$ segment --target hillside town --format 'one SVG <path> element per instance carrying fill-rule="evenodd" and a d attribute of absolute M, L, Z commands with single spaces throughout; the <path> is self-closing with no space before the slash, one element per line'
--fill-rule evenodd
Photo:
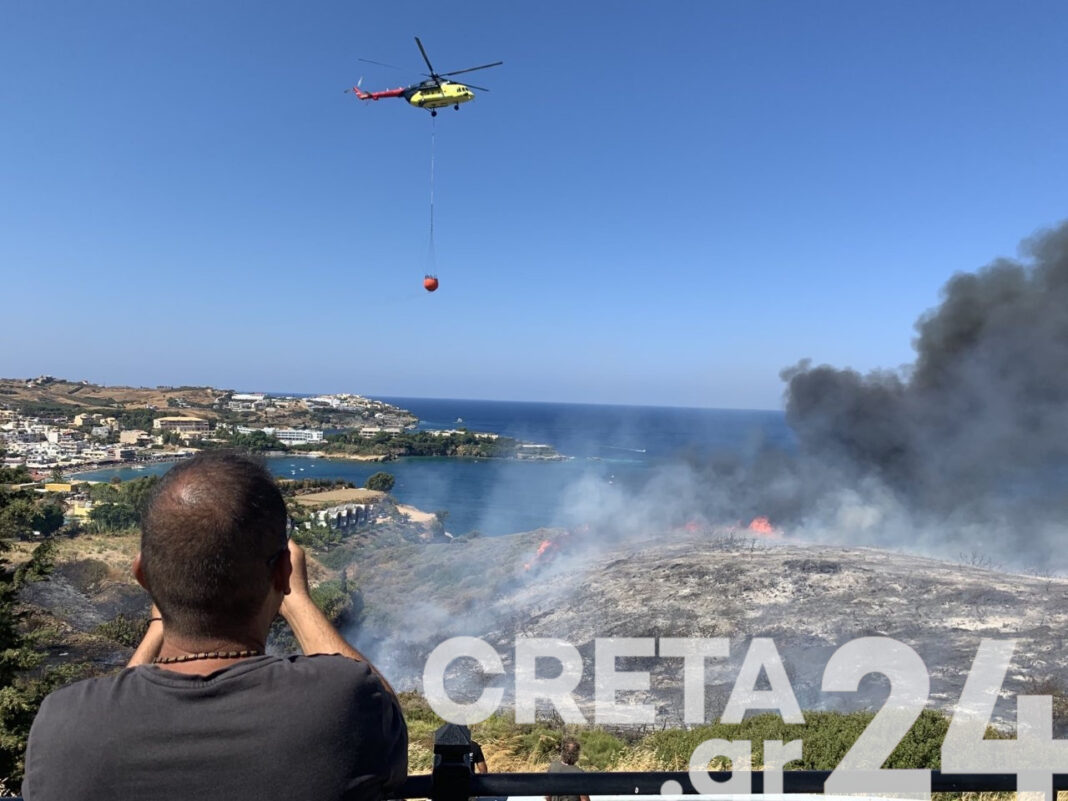
<path fill-rule="evenodd" d="M 75 406 L 54 400 L 57 393 L 20 395 L 6 388 L 17 382 L 7 379 L 0 397 L 0 451 L 3 467 L 25 466 L 36 477 L 122 463 L 141 463 L 185 458 L 203 447 L 233 444 L 235 436 L 258 436 L 287 447 L 320 445 L 328 432 L 351 431 L 366 439 L 383 434 L 398 434 L 415 427 L 417 419 L 408 412 L 384 402 L 352 394 L 334 394 L 309 397 L 216 391 L 207 397 L 189 398 L 189 393 L 162 391 L 163 403 L 129 401 L 92 403 Z M 61 386 L 63 400 L 76 394 L 65 387 L 72 384 L 46 376 L 21 382 L 27 392 Z"/>

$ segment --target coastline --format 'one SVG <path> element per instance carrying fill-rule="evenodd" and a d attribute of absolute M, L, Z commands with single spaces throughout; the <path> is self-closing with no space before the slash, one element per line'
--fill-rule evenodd
<path fill-rule="evenodd" d="M 309 458 L 333 460 L 343 460 L 363 462 L 384 462 L 393 461 L 396 457 L 383 454 L 338 454 L 321 451 L 291 451 L 279 455 L 292 455 Z"/>
<path fill-rule="evenodd" d="M 61 470 L 65 479 L 77 479 L 79 475 L 104 469 L 143 469 L 150 465 L 180 462 L 192 457 L 194 453 L 188 453 L 170 454 L 159 458 L 147 459 L 141 459 L 130 461 L 119 461 L 111 460 L 103 462 L 88 462 L 78 465 L 76 470 Z"/>

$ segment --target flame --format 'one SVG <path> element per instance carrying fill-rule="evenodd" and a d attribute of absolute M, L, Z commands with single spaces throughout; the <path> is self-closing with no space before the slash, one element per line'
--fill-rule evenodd
<path fill-rule="evenodd" d="M 545 556 L 546 553 L 557 550 L 559 546 L 551 540 L 545 539 L 540 544 L 534 557 L 528 562 L 524 564 L 523 569 L 528 571 Z"/>
<path fill-rule="evenodd" d="M 753 519 L 750 523 L 748 527 L 749 530 L 754 532 L 768 534 L 773 533 L 775 530 L 766 516 L 760 516 Z"/>
<path fill-rule="evenodd" d="M 777 539 L 781 538 L 781 532 L 772 525 L 766 516 L 758 516 L 751 521 L 747 528 L 748 531 L 759 536 Z"/>

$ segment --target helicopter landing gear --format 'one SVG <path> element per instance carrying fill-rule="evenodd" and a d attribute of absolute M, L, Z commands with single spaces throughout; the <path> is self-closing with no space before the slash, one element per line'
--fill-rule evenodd
<path fill-rule="evenodd" d="M 455 109 L 453 110 L 459 111 L 460 107 L 459 104 L 455 104 L 453 108 Z"/>
<path fill-rule="evenodd" d="M 437 111 L 435 110 L 431 110 L 431 115 L 432 117 L 436 117 L 437 115 Z"/>

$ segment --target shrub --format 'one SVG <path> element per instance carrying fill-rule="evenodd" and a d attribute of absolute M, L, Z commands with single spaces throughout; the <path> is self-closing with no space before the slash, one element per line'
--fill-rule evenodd
<path fill-rule="evenodd" d="M 93 629 L 93 633 L 130 648 L 136 648 L 143 638 L 147 629 L 147 619 L 141 618 L 129 618 L 121 613 L 113 619 L 100 624 Z"/>
<path fill-rule="evenodd" d="M 580 733 L 577 738 L 581 744 L 580 764 L 594 770 L 602 771 L 610 770 L 616 765 L 626 748 L 622 740 L 609 732 L 599 728 L 593 728 Z"/>
<path fill-rule="evenodd" d="M 395 482 L 395 477 L 389 473 L 380 471 L 375 473 L 369 477 L 365 483 L 365 488 L 389 493 L 393 489 Z"/>

